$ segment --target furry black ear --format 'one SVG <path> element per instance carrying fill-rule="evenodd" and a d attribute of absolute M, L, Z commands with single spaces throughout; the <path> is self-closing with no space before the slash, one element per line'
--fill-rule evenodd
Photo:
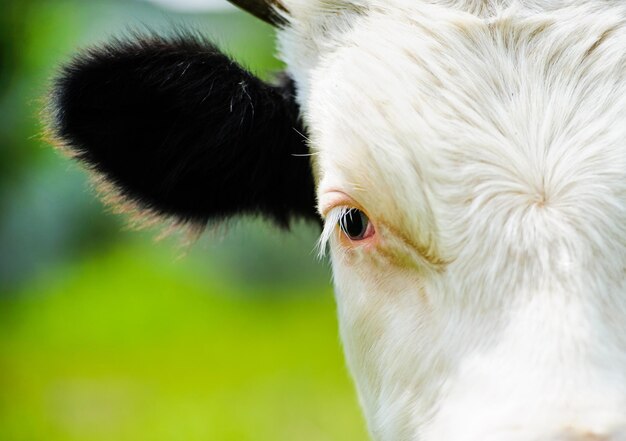
<path fill-rule="evenodd" d="M 108 183 L 125 203 L 129 202 L 141 212 L 174 218 L 178 221 L 203 224 L 241 214 L 259 214 L 286 227 L 294 217 L 316 219 L 314 187 L 309 158 L 290 82 L 279 86 L 266 84 L 224 55 L 213 45 L 196 36 L 180 35 L 173 37 L 142 36 L 118 41 L 84 52 L 63 68 L 54 85 L 50 102 L 50 132 L 53 139 Z"/>

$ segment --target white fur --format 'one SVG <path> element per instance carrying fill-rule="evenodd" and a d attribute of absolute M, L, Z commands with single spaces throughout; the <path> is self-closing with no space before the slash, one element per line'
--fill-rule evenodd
<path fill-rule="evenodd" d="M 343 239 L 332 214 L 323 239 L 330 240 L 341 330 L 346 353 L 373 438 L 386 441 L 537 441 L 567 439 L 626 439 L 626 5 L 622 1 L 542 0 L 284 0 L 291 22 L 278 33 L 282 55 L 297 82 L 300 102 L 314 152 L 321 212 L 327 192 L 342 191 L 366 211 L 376 228 L 377 241 L 370 247 Z"/>

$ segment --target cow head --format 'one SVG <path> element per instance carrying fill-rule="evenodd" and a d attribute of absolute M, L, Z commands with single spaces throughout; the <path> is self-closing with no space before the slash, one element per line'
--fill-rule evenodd
<path fill-rule="evenodd" d="M 244 0 L 238 3 L 278 27 L 279 50 L 289 69 L 282 84 L 264 84 L 199 37 L 185 35 L 167 39 L 148 35 L 112 43 L 83 53 L 64 68 L 53 91 L 51 130 L 57 141 L 102 178 L 117 199 L 138 212 L 200 226 L 243 213 L 264 215 L 285 227 L 293 217 L 324 218 L 321 248 L 329 247 L 332 258 L 341 331 L 347 358 L 374 439 L 389 441 L 489 441 L 626 440 L 626 36 L 626 7 L 619 2 L 468 0 L 283 0 L 279 5 Z"/>

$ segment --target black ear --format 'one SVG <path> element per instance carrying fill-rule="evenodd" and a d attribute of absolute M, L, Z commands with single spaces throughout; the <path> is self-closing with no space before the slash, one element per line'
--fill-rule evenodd
<path fill-rule="evenodd" d="M 173 37 L 142 36 L 127 40 L 117 40 L 107 45 L 89 50 L 64 67 L 54 86 L 51 101 L 51 136 L 74 156 L 107 181 L 123 199 L 147 213 L 176 218 L 180 221 L 203 224 L 241 214 L 260 214 L 286 227 L 294 217 L 316 219 L 314 189 L 309 157 L 291 85 L 274 86 L 265 83 L 228 58 L 213 45 L 196 36 L 181 35 Z"/>

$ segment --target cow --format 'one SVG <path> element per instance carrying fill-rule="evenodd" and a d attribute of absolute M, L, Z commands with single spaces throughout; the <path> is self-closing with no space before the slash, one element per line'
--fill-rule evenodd
<path fill-rule="evenodd" d="M 287 70 L 273 82 L 262 81 L 197 33 L 177 32 L 166 37 L 144 31 L 82 51 L 61 68 L 50 93 L 48 128 L 54 142 L 97 175 L 110 202 L 143 219 L 159 219 L 196 230 L 240 215 L 259 215 L 286 229 L 297 218 L 321 223 L 320 252 L 331 254 L 341 339 L 372 438 L 379 441 L 554 441 L 626 440 L 626 1 L 607 0 L 231 0 L 235 4 L 276 27 L 279 54 Z"/>

